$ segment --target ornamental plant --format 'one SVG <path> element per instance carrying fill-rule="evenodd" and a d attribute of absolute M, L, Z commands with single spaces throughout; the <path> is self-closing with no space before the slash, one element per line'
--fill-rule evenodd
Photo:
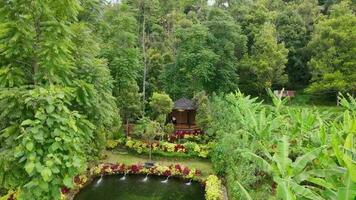
<path fill-rule="evenodd" d="M 196 156 L 204 158 L 210 157 L 209 156 L 211 150 L 215 145 L 215 143 L 211 142 L 207 144 L 199 144 L 192 142 L 188 142 L 180 144 L 178 144 L 167 142 L 154 142 L 150 143 L 132 139 L 133 138 L 127 138 L 126 143 L 125 141 L 125 146 L 141 154 L 142 153 L 149 153 L 150 151 L 150 146 L 153 153 L 166 152 L 172 153 L 177 152 L 175 153 L 180 153 L 192 156 Z"/>
<path fill-rule="evenodd" d="M 205 196 L 206 200 L 222 200 L 223 198 L 222 192 L 221 189 L 222 186 L 221 181 L 218 177 L 214 175 L 210 175 L 207 179 L 205 183 Z"/>
<path fill-rule="evenodd" d="M 139 123 L 135 126 L 135 131 L 134 129 L 135 134 L 140 136 L 144 139 L 145 139 L 148 144 L 148 146 L 149 152 L 148 150 L 149 156 L 149 160 L 151 160 L 152 154 L 152 140 L 156 137 L 161 135 L 162 134 L 161 130 L 160 125 L 158 122 L 150 120 L 149 118 L 145 117 L 144 117 L 140 119 Z M 143 150 L 139 149 L 140 152 Z"/>

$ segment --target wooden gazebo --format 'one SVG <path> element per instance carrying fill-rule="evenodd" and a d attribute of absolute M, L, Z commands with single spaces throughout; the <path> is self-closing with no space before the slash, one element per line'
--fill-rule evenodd
<path fill-rule="evenodd" d="M 193 101 L 186 98 L 181 98 L 174 102 L 174 107 L 170 116 L 173 121 L 176 130 L 179 129 L 194 129 L 196 128 L 195 119 L 196 111 L 197 107 Z"/>

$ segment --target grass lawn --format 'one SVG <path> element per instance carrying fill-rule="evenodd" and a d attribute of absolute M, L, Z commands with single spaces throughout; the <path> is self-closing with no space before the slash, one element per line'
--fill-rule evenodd
<path fill-rule="evenodd" d="M 169 158 L 157 156 L 152 156 L 152 160 L 159 164 L 163 165 L 180 164 L 186 166 L 190 168 L 194 168 L 201 171 L 202 173 L 202 177 L 206 178 L 209 174 L 214 174 L 214 171 L 212 165 L 209 160 L 205 159 L 197 158 L 179 158 L 181 157 L 173 158 Z M 140 155 L 127 152 L 115 151 L 106 151 L 104 152 L 105 156 L 105 159 L 102 159 L 101 162 L 108 163 L 123 163 L 127 165 L 136 164 L 143 164 L 148 160 L 148 156 L 146 155 Z"/>

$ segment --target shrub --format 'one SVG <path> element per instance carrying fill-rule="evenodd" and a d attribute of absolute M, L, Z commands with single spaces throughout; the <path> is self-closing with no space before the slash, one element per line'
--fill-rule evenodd
<path fill-rule="evenodd" d="M 119 142 L 119 140 L 107 140 L 106 144 L 106 148 L 109 149 L 113 149 L 118 146 Z"/>
<path fill-rule="evenodd" d="M 206 183 L 205 192 L 205 196 L 206 200 L 222 200 L 223 198 L 223 196 L 221 190 L 221 181 L 218 177 L 214 175 L 211 175 L 207 178 Z"/>
<path fill-rule="evenodd" d="M 215 143 L 202 144 L 198 144 L 193 142 L 189 142 L 181 144 L 177 144 L 168 142 L 160 142 L 158 143 L 152 143 L 152 152 L 156 154 L 165 155 L 168 153 L 176 154 L 180 154 L 190 156 L 195 156 L 205 158 L 209 157 L 210 152 L 211 150 L 215 145 Z M 138 140 L 130 139 L 132 138 L 127 138 L 125 145 L 127 148 L 131 149 L 140 154 L 143 153 L 148 153 L 149 151 L 150 144 L 149 143 Z"/>

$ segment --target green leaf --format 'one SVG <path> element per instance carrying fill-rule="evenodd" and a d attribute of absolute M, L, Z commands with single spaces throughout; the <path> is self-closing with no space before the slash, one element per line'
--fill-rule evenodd
<path fill-rule="evenodd" d="M 294 194 L 292 193 L 290 189 L 287 181 L 278 177 L 274 177 L 274 181 L 278 184 L 277 189 L 277 193 L 278 197 L 282 198 L 284 200 L 296 200 L 296 198 Z"/>
<path fill-rule="evenodd" d="M 41 172 L 41 175 L 44 181 L 49 182 L 52 178 L 52 170 L 51 172 L 50 168 L 46 167 L 45 166 Z"/>
<path fill-rule="evenodd" d="M 356 161 L 354 160 L 353 159 L 352 155 L 351 155 L 348 153 L 343 153 L 343 159 L 347 169 L 349 173 L 348 174 L 353 182 L 356 182 Z M 354 148 L 354 144 L 353 139 L 354 141 L 353 134 L 351 133 L 349 134 L 348 134 L 345 140 L 344 149 L 349 149 L 352 151 Z M 355 119 L 355 123 L 356 125 L 356 121 Z"/>
<path fill-rule="evenodd" d="M 302 186 L 298 184 L 293 181 L 290 181 L 290 186 L 293 191 L 299 196 L 306 197 L 304 198 L 315 200 L 323 200 L 325 199 L 318 195 L 308 188 Z"/>
<path fill-rule="evenodd" d="M 71 188 L 73 187 L 73 179 L 71 177 L 67 176 L 65 176 L 63 180 L 63 183 L 66 187 Z"/>
<path fill-rule="evenodd" d="M 247 200 L 252 200 L 252 198 L 248 192 L 237 179 L 236 182 L 242 191 L 246 199 Z"/>
<path fill-rule="evenodd" d="M 285 134 L 282 138 L 282 140 L 278 143 L 277 150 L 276 154 L 273 157 L 276 163 L 280 173 L 284 176 L 288 173 L 287 172 L 288 168 L 291 163 L 291 161 L 288 156 L 289 156 L 289 143 L 288 138 Z"/>
<path fill-rule="evenodd" d="M 47 113 L 49 113 L 49 114 L 53 112 L 55 108 L 53 105 L 48 105 L 46 108 Z"/>
<path fill-rule="evenodd" d="M 352 182 L 351 176 L 350 176 L 348 172 L 345 177 L 345 187 L 342 187 L 338 188 L 338 190 L 337 194 L 338 200 L 354 200 L 356 196 L 356 183 Z"/>
<path fill-rule="evenodd" d="M 256 162 L 256 164 L 258 164 L 262 169 L 263 170 L 269 173 L 272 171 L 272 166 L 265 160 L 261 157 L 251 152 L 243 152 L 241 155 L 246 158 L 252 161 Z"/>
<path fill-rule="evenodd" d="M 297 158 L 295 162 L 293 163 L 292 164 L 294 174 L 298 174 L 303 171 L 303 170 L 307 164 L 313 160 L 318 157 L 318 156 L 321 152 L 326 146 L 322 146 L 322 147 L 317 148 Z"/>
<path fill-rule="evenodd" d="M 31 174 L 33 171 L 35 166 L 34 162 L 27 162 L 25 165 L 25 171 L 29 174 Z"/>
<path fill-rule="evenodd" d="M 32 151 L 34 147 L 34 146 L 33 142 L 29 141 L 31 142 L 27 142 L 25 146 L 28 151 Z"/>
<path fill-rule="evenodd" d="M 306 179 L 310 182 L 323 187 L 329 189 L 335 190 L 337 189 L 336 186 L 335 186 L 330 182 L 328 182 L 321 178 L 309 177 L 311 178 Z"/>
<path fill-rule="evenodd" d="M 29 119 L 26 120 L 21 123 L 21 126 L 26 126 L 32 124 L 33 121 Z"/>

